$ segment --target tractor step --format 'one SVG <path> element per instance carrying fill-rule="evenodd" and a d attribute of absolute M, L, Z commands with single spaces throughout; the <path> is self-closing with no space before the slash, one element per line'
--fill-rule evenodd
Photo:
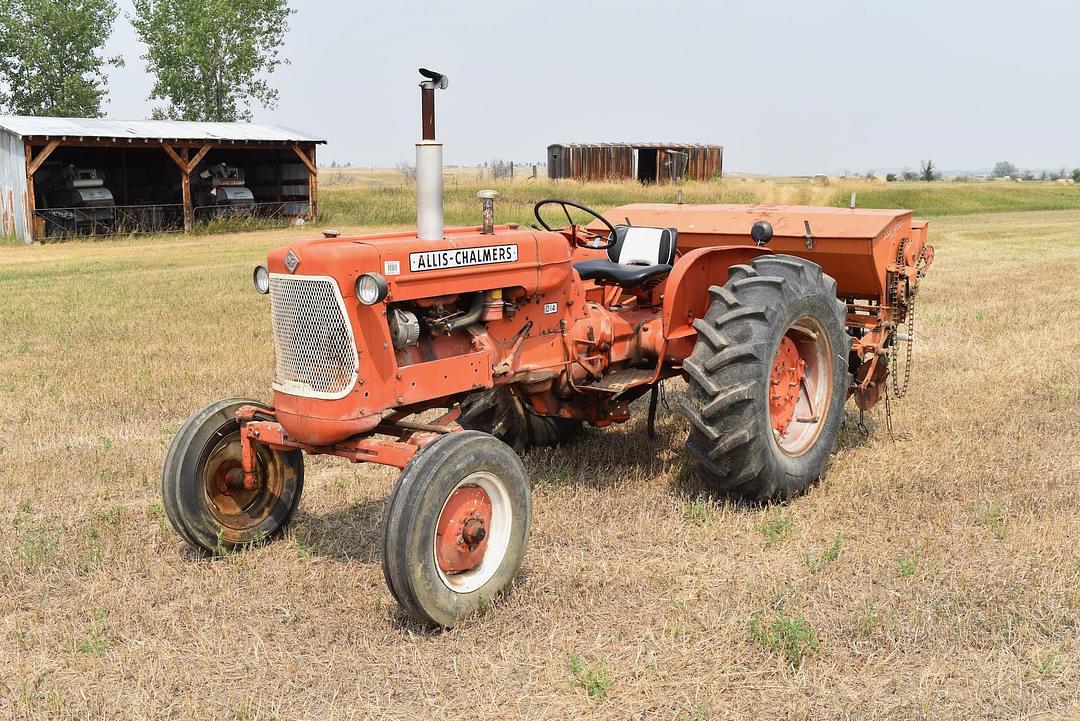
<path fill-rule="evenodd" d="M 611 373 L 592 383 L 581 386 L 582 389 L 609 393 L 617 395 L 629 389 L 649 383 L 656 376 L 656 370 L 647 368 L 628 368 Z"/>

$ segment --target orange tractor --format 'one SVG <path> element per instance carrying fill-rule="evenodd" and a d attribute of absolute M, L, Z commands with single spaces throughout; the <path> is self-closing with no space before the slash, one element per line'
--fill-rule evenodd
<path fill-rule="evenodd" d="M 423 140 L 417 144 L 417 230 L 342 238 L 333 232 L 271 251 L 266 265 L 254 269 L 255 288 L 269 297 L 276 358 L 273 404 L 231 397 L 192 415 L 173 439 L 163 469 L 164 504 L 173 527 L 190 545 L 209 552 L 251 544 L 280 532 L 296 509 L 303 485 L 303 454 L 325 454 L 402 469 L 384 514 L 382 558 L 385 580 L 403 609 L 417 619 L 448 628 L 508 587 L 521 563 L 530 529 L 531 497 L 527 474 L 515 450 L 565 441 L 587 423 L 600 427 L 629 420 L 633 401 L 648 394 L 650 433 L 661 381 L 682 376 L 689 386 L 678 408 L 691 424 L 687 446 L 707 487 L 752 499 L 788 498 L 819 478 L 833 449 L 849 395 L 866 410 L 887 392 L 887 377 L 906 357 L 918 283 L 933 256 L 924 222 L 913 221 L 909 211 L 760 206 L 630 205 L 599 213 L 567 200 L 545 199 L 536 204 L 536 227 L 493 224 L 493 193 L 483 192 L 483 225 L 463 228 L 442 227 L 442 146 L 435 141 L 434 95 L 448 83 L 442 74 L 422 70 Z"/>

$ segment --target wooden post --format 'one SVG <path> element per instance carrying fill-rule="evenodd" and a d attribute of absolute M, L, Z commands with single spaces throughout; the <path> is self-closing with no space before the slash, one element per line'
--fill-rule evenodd
<path fill-rule="evenodd" d="M 183 164 L 181 183 L 182 187 L 182 197 L 184 217 L 185 232 L 190 232 L 193 228 L 193 224 L 194 220 L 191 194 L 190 179 L 190 168 L 188 161 L 189 151 L 187 147 L 183 147 L 181 157 Z"/>
<path fill-rule="evenodd" d="M 316 154 L 316 145 L 312 144 L 311 149 L 311 161 L 313 169 L 309 174 L 309 208 L 312 222 L 316 222 L 318 218 L 318 176 Z"/>
<path fill-rule="evenodd" d="M 310 156 L 297 144 L 293 144 L 292 148 L 294 152 L 300 159 L 307 168 L 309 173 L 309 209 L 310 219 L 314 222 L 317 218 L 317 175 L 316 152 L 316 146 L 312 144 L 310 152 Z"/>
<path fill-rule="evenodd" d="M 192 160 L 189 160 L 189 147 L 182 148 L 182 154 L 178 154 L 168 143 L 162 143 L 161 147 L 177 166 L 181 173 L 181 182 L 182 198 L 185 232 L 191 232 L 194 223 L 190 183 L 190 173 L 211 148 L 210 144 L 204 145 Z"/>
<path fill-rule="evenodd" d="M 30 167 L 32 159 L 32 144 L 27 140 L 24 144 L 24 151 L 27 168 L 27 232 L 32 240 L 34 237 L 34 233 L 36 217 L 36 200 L 34 180 L 34 173 L 30 171 Z"/>

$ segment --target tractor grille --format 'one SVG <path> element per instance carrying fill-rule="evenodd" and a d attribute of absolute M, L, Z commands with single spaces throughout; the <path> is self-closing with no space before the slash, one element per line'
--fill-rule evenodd
<path fill-rule="evenodd" d="M 294 395 L 322 398 L 340 398 L 350 392 L 357 380 L 358 356 L 342 298 L 333 279 L 324 277 L 297 277 L 272 274 L 270 280 L 271 310 L 274 333 L 276 366 L 275 389 Z"/>

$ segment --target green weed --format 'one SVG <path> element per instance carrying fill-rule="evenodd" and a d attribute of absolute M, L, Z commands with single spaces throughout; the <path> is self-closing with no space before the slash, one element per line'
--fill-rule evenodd
<path fill-rule="evenodd" d="M 767 539 L 767 545 L 770 546 L 784 539 L 789 535 L 792 525 L 792 519 L 778 510 L 774 518 L 764 523 L 760 529 Z"/>
<path fill-rule="evenodd" d="M 1052 651 L 1048 653 L 1040 656 L 1029 663 L 1029 668 L 1032 674 L 1036 675 L 1043 678 L 1052 678 L 1060 675 L 1064 669 L 1065 665 L 1062 655 L 1059 651 Z"/>
<path fill-rule="evenodd" d="M 749 620 L 749 633 L 754 640 L 763 646 L 781 655 L 794 667 L 799 667 L 807 655 L 818 649 L 818 642 L 815 634 L 804 617 L 789 617 L 782 612 L 770 621 L 764 620 L 764 611 L 758 611 Z"/>
<path fill-rule="evenodd" d="M 864 612 L 856 616 L 856 623 L 860 631 L 865 635 L 870 635 L 877 626 L 880 620 L 880 615 L 876 609 L 875 604 L 873 600 L 869 600 L 864 603 Z"/>
<path fill-rule="evenodd" d="M 88 629 L 85 635 L 77 641 L 77 650 L 81 653 L 97 655 L 103 652 L 109 648 L 111 644 L 110 640 L 105 634 L 104 630 L 106 615 L 104 610 L 98 610 L 95 615 L 95 619 Z"/>
<path fill-rule="evenodd" d="M 58 543 L 57 537 L 51 534 L 44 524 L 36 524 L 24 528 L 22 534 L 20 545 L 17 555 L 24 565 L 31 568 L 45 564 L 52 558 L 56 551 Z"/>
<path fill-rule="evenodd" d="M 1000 502 L 995 502 L 988 506 L 975 507 L 974 511 L 976 522 L 990 530 L 995 537 L 999 539 L 1004 539 L 1007 534 L 1008 530 L 1007 524 L 1004 518 L 1004 508 Z"/>
<path fill-rule="evenodd" d="M 843 534 L 837 534 L 832 545 L 817 555 L 812 551 L 804 553 L 804 560 L 811 573 L 816 573 L 839 558 L 843 544 Z"/>
<path fill-rule="evenodd" d="M 688 504 L 683 515 L 685 521 L 690 524 L 700 526 L 704 526 L 711 522 L 716 516 L 716 511 L 712 504 L 703 499 L 697 499 Z"/>
<path fill-rule="evenodd" d="M 294 534 L 294 542 L 296 546 L 297 557 L 300 559 L 309 559 L 313 554 L 313 549 L 311 545 L 307 543 L 303 537 L 299 534 Z"/>
<path fill-rule="evenodd" d="M 602 660 L 592 665 L 587 665 L 579 655 L 573 653 L 570 657 L 570 667 L 579 685 L 586 690 L 590 698 L 597 700 L 601 700 L 605 698 L 608 690 L 614 682 Z"/>
<path fill-rule="evenodd" d="M 919 565 L 919 559 L 917 553 L 913 553 L 909 556 L 902 556 L 898 557 L 899 568 L 902 576 L 909 577 L 913 575 L 918 571 Z"/>

